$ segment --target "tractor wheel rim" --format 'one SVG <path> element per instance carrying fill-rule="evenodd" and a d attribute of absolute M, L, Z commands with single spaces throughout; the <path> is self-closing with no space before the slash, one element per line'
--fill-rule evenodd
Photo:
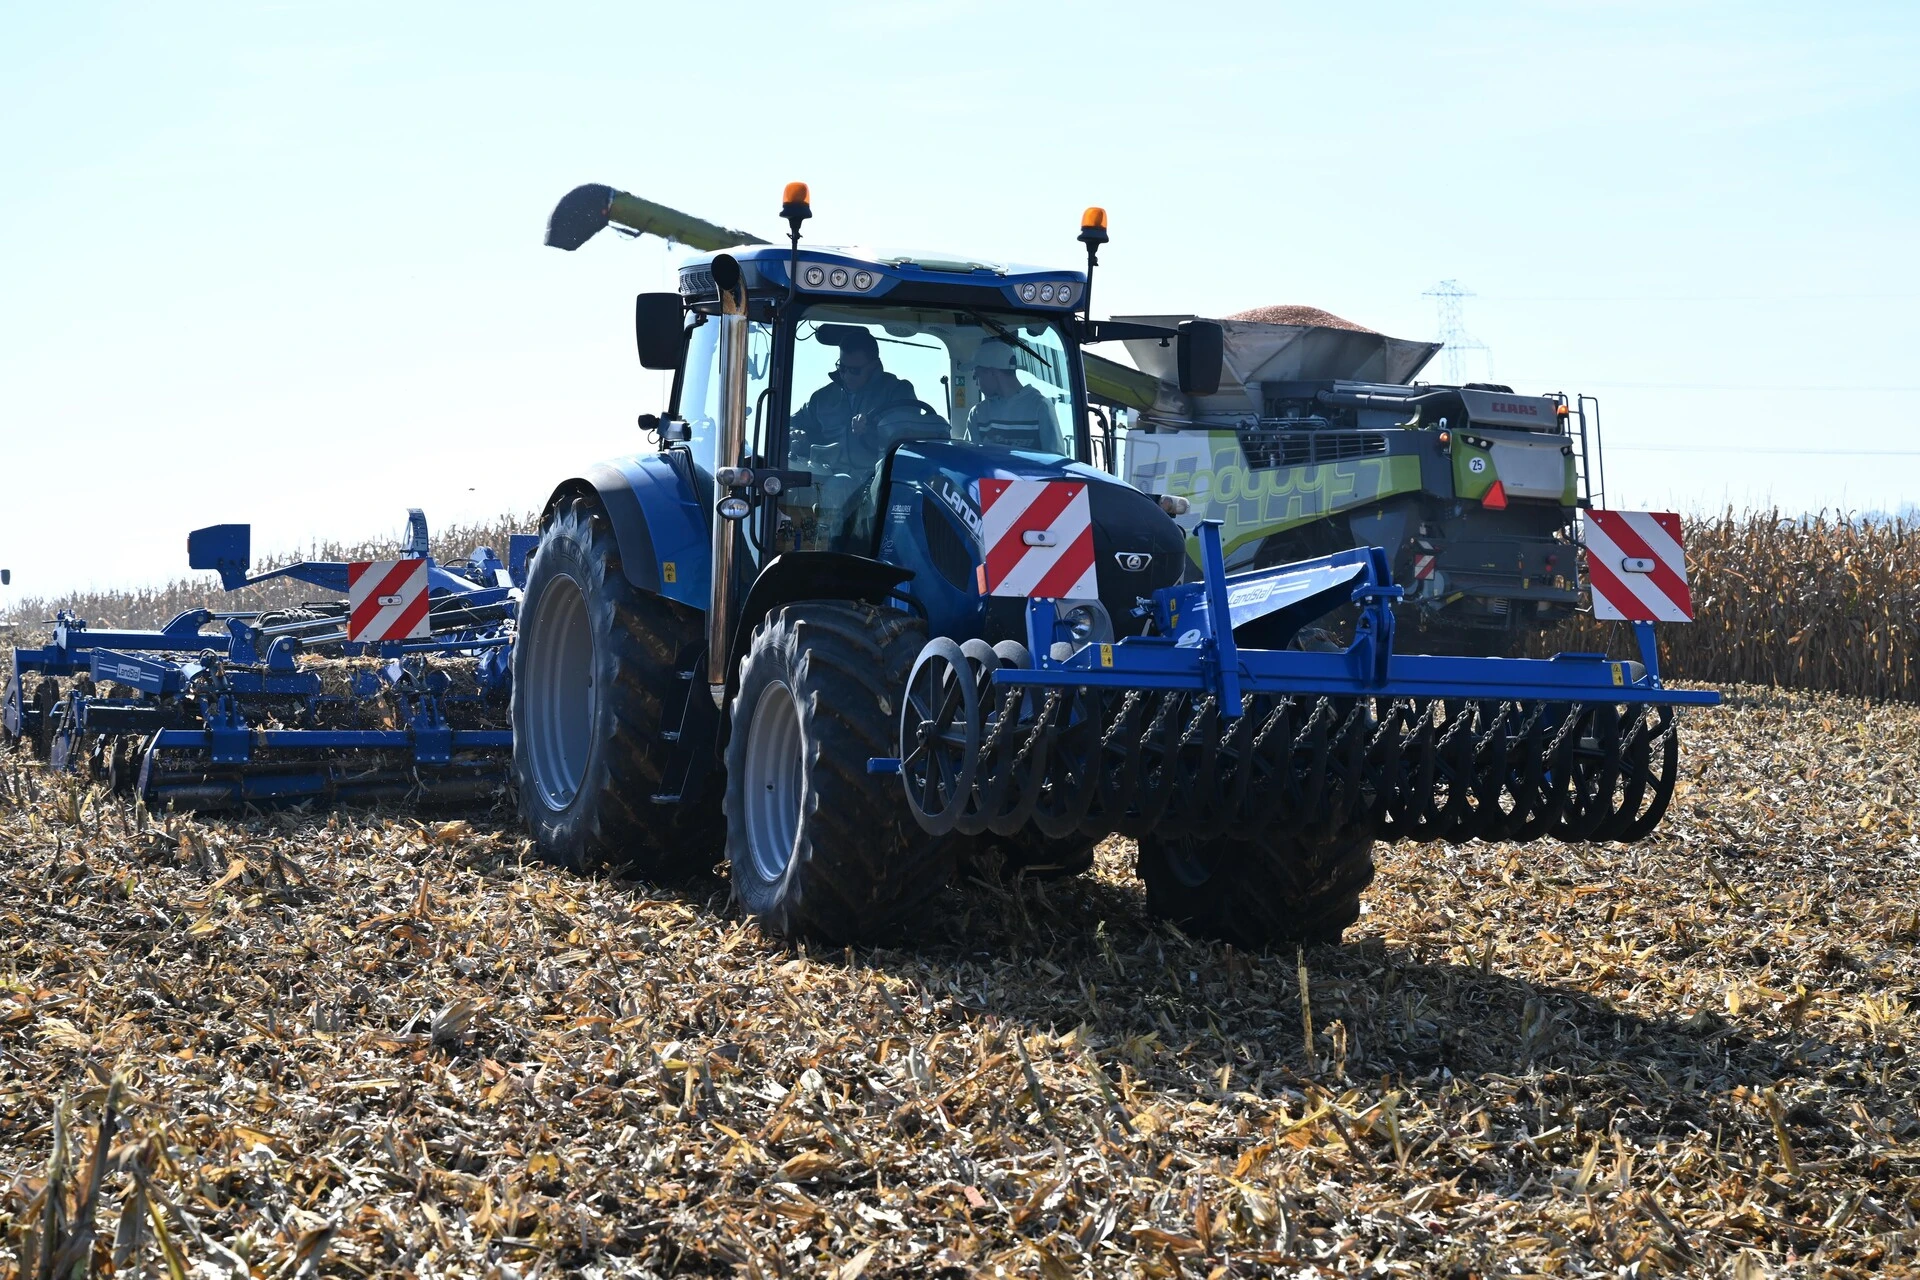
<path fill-rule="evenodd" d="M 760 692 L 749 721 L 744 782 L 746 831 L 749 855 L 754 872 L 767 883 L 782 879 L 793 856 L 799 827 L 802 795 L 803 747 L 798 707 L 792 689 L 782 681 L 771 682 Z"/>
<path fill-rule="evenodd" d="M 527 681 L 531 714 L 525 727 L 532 773 L 542 802 L 554 812 L 566 809 L 581 790 L 591 746 L 596 694 L 594 683 L 594 641 L 584 593 L 576 580 L 560 574 L 548 581 L 527 639 L 531 658 Z"/>

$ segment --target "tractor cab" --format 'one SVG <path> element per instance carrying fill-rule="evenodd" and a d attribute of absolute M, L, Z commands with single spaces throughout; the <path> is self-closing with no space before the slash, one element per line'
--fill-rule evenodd
<path fill-rule="evenodd" d="M 808 248 L 797 254 L 768 246 L 730 254 L 746 293 L 743 464 L 776 483 L 746 486 L 753 505 L 747 547 L 756 561 L 803 550 L 873 555 L 885 472 L 899 447 L 910 442 L 962 442 L 1020 455 L 1036 463 L 1086 462 L 1089 449 L 1074 306 L 1086 290 L 1085 274 L 955 259 Z M 664 435 L 685 446 L 703 479 L 734 463 L 722 448 L 726 377 L 721 361 L 719 304 L 711 254 L 683 265 L 680 276 L 683 321 L 662 306 L 661 320 L 679 323 L 685 347 Z"/>
<path fill-rule="evenodd" d="M 1097 247 L 1106 240 L 1104 211 L 1088 209 L 1079 237 L 1088 248 L 1086 270 L 1051 269 L 945 256 L 802 245 L 798 227 L 811 214 L 799 187 L 782 207 L 793 233 L 789 246 L 734 244 L 683 263 L 677 292 L 639 296 L 635 332 L 643 366 L 676 374 L 667 414 L 650 422 L 688 480 L 674 491 L 698 495 L 711 541 L 702 596 L 673 561 L 683 600 L 705 608 L 710 690 L 724 704 L 747 622 L 782 601 L 838 594 L 903 601 L 941 632 L 1013 640 L 1026 634 L 1019 604 L 987 586 L 983 482 L 1068 480 L 1084 488 L 1096 572 L 1076 579 L 1091 631 L 1114 637 L 1145 625 L 1140 600 L 1185 572 L 1184 532 L 1166 517 L 1172 508 L 1094 465 L 1081 347 L 1112 338 L 1165 343 L 1184 389 L 1218 382 L 1219 327 L 1205 320 L 1175 327 L 1091 321 L 1088 306 Z M 591 188 L 596 211 L 656 230 L 659 224 Z M 716 229 L 715 242 L 736 242 L 742 234 Z M 624 500 L 602 493 L 616 513 Z"/>

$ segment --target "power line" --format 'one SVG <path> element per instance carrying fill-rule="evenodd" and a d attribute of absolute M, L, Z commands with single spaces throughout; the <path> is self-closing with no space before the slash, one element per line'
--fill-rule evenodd
<path fill-rule="evenodd" d="M 1492 378 L 1492 361 L 1489 347 L 1466 331 L 1463 320 L 1462 298 L 1475 295 L 1450 278 L 1442 281 L 1422 295 L 1435 298 L 1438 315 L 1438 339 L 1441 343 L 1448 382 L 1459 385 L 1463 379 L 1461 351 L 1476 350 L 1485 353 L 1488 379 Z"/>

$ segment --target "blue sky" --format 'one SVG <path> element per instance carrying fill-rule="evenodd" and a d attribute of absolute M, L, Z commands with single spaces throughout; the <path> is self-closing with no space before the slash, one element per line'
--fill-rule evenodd
<path fill-rule="evenodd" d="M 574 467 L 642 446 L 631 420 L 662 397 L 631 357 L 631 293 L 671 280 L 664 248 L 608 238 L 570 256 L 540 246 L 546 212 L 575 183 L 605 181 L 729 224 L 773 233 L 781 184 L 810 181 L 820 240 L 931 246 L 1071 266 L 1079 209 L 1099 202 L 1113 218 L 1095 303 L 1104 312 L 1226 312 L 1269 302 L 1308 302 L 1401 336 L 1434 334 L 1433 282 L 1464 282 L 1467 326 L 1491 348 L 1491 373 L 1525 391 L 1587 390 L 1603 397 L 1614 506 L 1891 509 L 1920 497 L 1920 321 L 1920 5 L 1613 3 L 1291 5 L 1039 4 L 584 5 L 36 5 L 0 0 L 0 555 L 18 595 L 165 578 L 184 570 L 184 533 L 198 524 L 251 519 L 260 549 L 398 531 L 411 504 L 441 523 L 535 506 Z"/>

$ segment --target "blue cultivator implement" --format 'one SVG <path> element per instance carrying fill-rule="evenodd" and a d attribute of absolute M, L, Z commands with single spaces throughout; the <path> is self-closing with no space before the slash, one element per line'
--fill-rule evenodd
<path fill-rule="evenodd" d="M 218 571 L 228 591 L 288 577 L 342 598 L 265 611 L 187 610 L 159 630 L 102 630 L 66 613 L 55 619 L 51 644 L 16 651 L 0 714 L 0 729 L 9 740 L 29 740 L 53 769 L 82 773 L 140 795 L 150 805 L 204 808 L 297 801 L 469 800 L 496 793 L 505 781 L 512 743 L 506 720 L 513 621 L 532 538 L 515 536 L 505 564 L 488 548 L 477 549 L 465 563 L 440 565 L 428 553 L 425 519 L 411 511 L 407 550 L 394 561 L 366 563 L 307 561 L 250 577 L 248 525 L 223 525 L 195 531 L 188 542 L 191 567 Z"/>
<path fill-rule="evenodd" d="M 1717 704 L 1718 693 L 1662 687 L 1651 623 L 1638 622 L 1639 661 L 1576 652 L 1542 660 L 1405 655 L 1394 653 L 1394 586 L 1381 549 L 1364 548 L 1238 576 L 1225 573 L 1218 524 L 1199 528 L 1203 580 L 1155 591 L 1152 633 L 1086 644 L 1048 598 L 1026 602 L 1028 647 L 930 640 L 912 671 L 900 722 L 900 757 L 869 762 L 875 772 L 901 771 L 913 816 L 927 832 L 1014 835 L 1030 822 L 1044 837 L 1163 834 L 1189 843 L 1293 833 L 1318 843 L 1365 839 L 1633 841 L 1651 832 L 1668 805 L 1677 775 L 1675 706 Z M 1307 652 L 1284 647 L 1303 625 L 1349 603 L 1360 608 L 1352 644 L 1338 652 Z"/>

